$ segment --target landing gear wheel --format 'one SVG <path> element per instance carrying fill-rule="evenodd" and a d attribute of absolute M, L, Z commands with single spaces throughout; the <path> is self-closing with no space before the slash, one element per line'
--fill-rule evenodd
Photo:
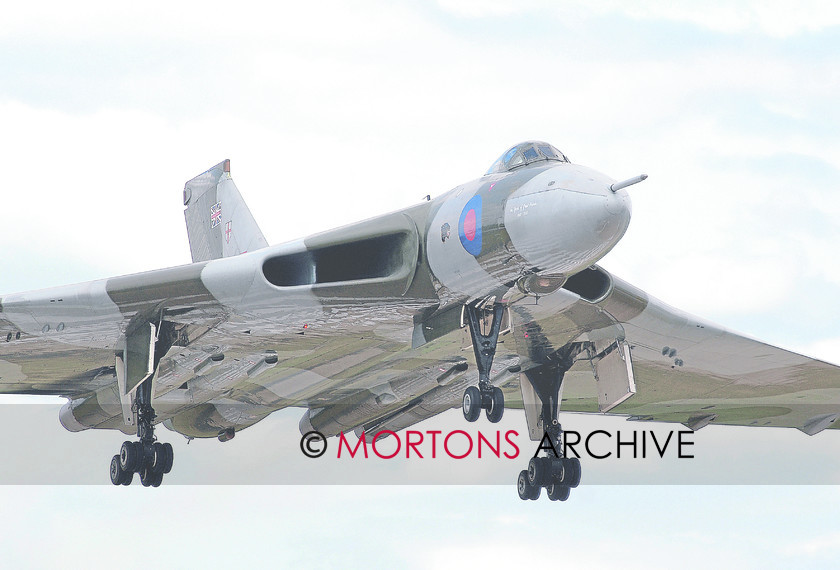
<path fill-rule="evenodd" d="M 462 405 L 462 409 L 465 419 L 470 422 L 475 422 L 478 418 L 481 412 L 482 407 L 481 404 L 482 403 L 481 394 L 478 388 L 474 386 L 470 386 L 466 390 L 463 397 Z"/>
<path fill-rule="evenodd" d="M 555 484 L 551 484 L 546 487 L 547 493 L 548 498 L 552 501 L 563 501 L 567 500 L 570 494 L 570 487 L 563 485 Z"/>
<path fill-rule="evenodd" d="M 541 487 L 532 485 L 529 480 L 528 471 L 522 470 L 519 474 L 517 481 L 517 488 L 519 496 L 521 500 L 535 500 L 539 498 L 541 490 Z"/>
<path fill-rule="evenodd" d="M 161 484 L 163 477 L 163 473 L 155 473 L 152 468 L 146 467 L 140 471 L 140 478 L 141 484 L 145 487 L 151 487 L 149 486 L 157 487 Z"/>
<path fill-rule="evenodd" d="M 173 462 L 174 454 L 171 444 L 167 443 L 161 443 L 157 442 L 153 444 L 153 458 L 152 469 L 155 473 L 159 473 L 163 474 L 167 473 L 171 470 Z"/>
<path fill-rule="evenodd" d="M 120 463 L 120 455 L 114 455 L 110 463 L 110 468 L 109 473 L 111 482 L 115 485 L 122 485 L 125 477 L 123 470 Z"/>
<path fill-rule="evenodd" d="M 133 471 L 124 471 L 124 475 L 123 480 L 121 484 L 124 486 L 130 486 L 133 481 L 134 473 Z"/>
<path fill-rule="evenodd" d="M 151 478 L 153 474 L 149 468 L 143 468 L 140 472 L 140 481 L 143 487 L 148 487 L 151 485 Z"/>
<path fill-rule="evenodd" d="M 162 444 L 158 442 L 152 443 L 152 453 L 151 460 L 148 466 L 153 473 L 162 473 L 163 461 L 163 457 Z"/>
<path fill-rule="evenodd" d="M 563 476 L 563 484 L 571 488 L 575 488 L 580 484 L 581 476 L 581 466 L 579 458 L 565 458 L 563 461 L 563 467 L 564 471 Z"/>
<path fill-rule="evenodd" d="M 540 486 L 548 484 L 551 478 L 551 466 L 545 458 L 534 457 L 529 460 L 529 463 L 527 472 L 529 483 L 533 486 Z"/>
<path fill-rule="evenodd" d="M 498 423 L 502 418 L 504 411 L 504 395 L 502 391 L 499 387 L 493 387 L 491 395 L 491 405 L 486 411 L 486 418 L 492 423 Z"/>
<path fill-rule="evenodd" d="M 170 472 L 172 468 L 174 459 L 174 451 L 172 445 L 169 443 L 163 443 L 162 446 L 163 450 L 165 453 L 163 464 L 163 469 L 162 473 L 166 474 Z"/>
<path fill-rule="evenodd" d="M 142 445 L 137 442 L 125 441 L 121 447 L 119 457 L 120 464 L 123 470 L 128 472 L 132 472 L 136 471 L 140 461 L 142 460 Z"/>

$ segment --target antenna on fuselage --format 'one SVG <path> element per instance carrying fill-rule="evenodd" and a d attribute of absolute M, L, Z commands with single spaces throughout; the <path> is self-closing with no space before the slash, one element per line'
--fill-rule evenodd
<path fill-rule="evenodd" d="M 642 174 L 635 177 L 619 182 L 615 183 L 610 186 L 610 190 L 614 193 L 621 189 L 638 183 L 644 181 L 649 176 L 645 174 Z"/>

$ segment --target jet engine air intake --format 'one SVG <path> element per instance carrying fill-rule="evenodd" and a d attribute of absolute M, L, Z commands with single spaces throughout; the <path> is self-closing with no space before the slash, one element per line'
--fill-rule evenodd
<path fill-rule="evenodd" d="M 373 279 L 383 279 L 400 272 L 406 262 L 404 258 L 404 250 L 411 237 L 409 233 L 399 232 L 325 247 L 267 259 L 263 265 L 263 272 L 267 280 L 274 285 L 281 287 L 322 284 Z M 416 256 L 412 256 L 408 262 L 414 265 Z"/>
<path fill-rule="evenodd" d="M 596 303 L 606 298 L 612 289 L 612 280 L 608 273 L 599 267 L 593 266 L 582 271 L 572 276 L 563 284 L 563 288 L 576 294 L 586 301 L 592 303 Z"/>

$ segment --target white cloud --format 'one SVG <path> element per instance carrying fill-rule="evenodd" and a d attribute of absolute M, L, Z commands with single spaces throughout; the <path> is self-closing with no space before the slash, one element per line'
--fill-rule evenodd
<path fill-rule="evenodd" d="M 753 0 L 736 2 L 716 1 L 699 3 L 693 2 L 669 2 L 664 0 L 654 1 L 619 2 L 609 0 L 600 4 L 603 10 L 622 11 L 634 18 L 642 20 L 652 19 L 691 23 L 710 30 L 732 34 L 746 32 L 758 32 L 775 37 L 788 37 L 797 34 L 818 31 L 840 23 L 840 11 L 833 3 L 816 0 L 803 2 L 777 1 L 770 2 Z"/>
<path fill-rule="evenodd" d="M 54 42 L 72 39 L 117 42 L 138 40 L 144 42 L 166 39 L 206 44 L 221 43 L 246 39 L 250 42 L 279 41 L 316 43 L 326 50 L 350 42 L 356 47 L 370 38 L 397 37 L 412 33 L 403 8 L 376 0 L 358 3 L 352 7 L 335 0 L 324 0 L 317 5 L 295 2 L 280 2 L 272 4 L 250 0 L 244 0 L 233 7 L 229 3 L 219 0 L 196 1 L 188 0 L 174 4 L 159 0 L 151 0 L 141 5 L 116 4 L 101 0 L 81 0 L 70 7 L 60 1 L 49 0 L 35 3 L 10 5 L 4 11 L 4 19 L 0 27 L 0 37 Z"/>
<path fill-rule="evenodd" d="M 425 552 L 419 553 L 418 566 L 423 568 L 460 569 L 466 567 L 499 568 L 509 568 L 524 564 L 536 564 L 549 566 L 558 563 L 557 551 L 545 542 L 547 538 L 535 535 L 533 539 L 512 540 L 507 537 L 486 542 L 482 541 L 478 542 L 470 541 L 466 544 L 441 546 L 433 545 Z M 608 562 L 607 557 L 603 551 L 593 550 L 578 544 L 576 548 L 563 549 L 563 564 L 578 567 L 605 566 Z"/>
<path fill-rule="evenodd" d="M 791 349 L 803 354 L 828 362 L 840 365 L 840 337 L 823 339 L 809 344 L 805 344 L 795 347 L 791 347 Z"/>
<path fill-rule="evenodd" d="M 511 0 L 438 0 L 439 6 L 450 13 L 462 17 L 476 18 L 501 17 L 531 12 L 554 12 L 557 19 L 568 18 L 583 20 L 598 16 L 620 15 L 641 21 L 685 22 L 711 31 L 732 34 L 755 32 L 773 37 L 784 38 L 800 34 L 820 31 L 840 23 L 840 9 L 833 3 L 822 0 L 809 0 L 797 2 L 786 0 L 767 1 L 751 0 L 732 1 L 716 0 L 699 3 L 687 1 L 659 0 L 573 0 L 560 3 L 544 1 L 531 1 L 527 5 Z"/>
<path fill-rule="evenodd" d="M 824 534 L 813 538 L 792 543 L 783 549 L 783 552 L 788 555 L 802 555 L 810 557 L 835 553 L 840 550 L 840 532 L 833 532 L 835 533 Z"/>

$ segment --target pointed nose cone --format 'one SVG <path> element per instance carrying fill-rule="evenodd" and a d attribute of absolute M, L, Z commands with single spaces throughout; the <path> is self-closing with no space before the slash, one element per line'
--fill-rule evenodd
<path fill-rule="evenodd" d="M 527 260 L 542 271 L 572 274 L 594 263 L 614 247 L 627 230 L 631 215 L 631 202 L 626 191 L 620 190 L 615 193 L 609 190 L 609 181 L 602 176 L 603 180 L 588 180 L 587 186 L 578 188 L 568 184 L 566 188 L 544 189 L 524 186 L 512 194 L 507 201 L 505 212 L 505 226 L 517 251 Z"/>

